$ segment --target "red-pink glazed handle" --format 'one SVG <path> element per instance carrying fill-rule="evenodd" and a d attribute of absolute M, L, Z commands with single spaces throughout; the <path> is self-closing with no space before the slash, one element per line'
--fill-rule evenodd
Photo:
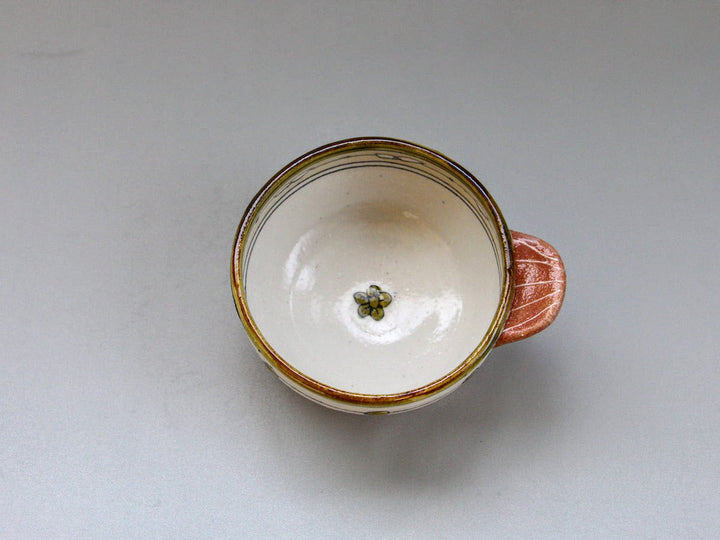
<path fill-rule="evenodd" d="M 510 313 L 504 328 L 495 346 L 499 346 L 529 337 L 539 332 L 551 324 L 557 316 L 563 301 L 566 287 L 566 273 L 561 257 L 551 245 L 538 238 L 522 233 L 512 231 L 515 262 L 515 291 Z"/>

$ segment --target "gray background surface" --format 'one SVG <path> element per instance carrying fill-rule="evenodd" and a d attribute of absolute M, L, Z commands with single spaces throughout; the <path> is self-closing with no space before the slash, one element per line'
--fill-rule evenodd
<path fill-rule="evenodd" d="M 720 358 L 718 351 L 720 155 L 720 5 L 716 2 L 546 2 L 516 3 L 398 2 L 7 2 L 0 9 L 0 537 L 111 538 L 326 537 L 330 538 L 533 537 L 716 537 L 720 528 Z M 385 418 L 356 417 L 323 409 L 285 389 L 257 360 L 235 312 L 229 286 L 229 261 L 234 231 L 251 196 L 282 164 L 318 145 L 359 134 L 406 138 L 445 153 L 475 173 L 498 201 L 511 228 L 538 235 L 553 243 L 566 260 L 569 282 L 565 305 L 554 325 L 537 337 L 495 351 L 469 382 L 444 401 L 416 412 Z"/>

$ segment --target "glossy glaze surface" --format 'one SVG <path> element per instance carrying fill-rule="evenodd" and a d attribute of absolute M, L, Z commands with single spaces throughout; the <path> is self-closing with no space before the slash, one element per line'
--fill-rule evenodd
<path fill-rule="evenodd" d="M 339 390 L 378 395 L 406 392 L 431 383 L 457 368 L 479 345 L 497 312 L 500 295 L 501 274 L 492 240 L 462 199 L 439 184 L 410 171 L 390 167 L 376 166 L 349 169 L 327 174 L 296 191 L 273 210 L 258 233 L 247 269 L 246 292 L 248 305 L 262 335 L 283 358 L 308 377 Z M 359 317 L 356 294 L 376 285 L 393 297 L 382 317 Z"/>

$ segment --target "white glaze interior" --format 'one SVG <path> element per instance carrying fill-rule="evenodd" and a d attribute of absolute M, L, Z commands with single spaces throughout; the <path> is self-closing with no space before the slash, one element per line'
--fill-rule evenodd
<path fill-rule="evenodd" d="M 364 159 L 352 166 L 337 167 L 337 163 L 314 164 L 311 171 L 301 171 L 287 184 L 295 187 L 279 191 L 266 207 L 275 209 L 261 212 L 249 230 L 245 269 L 245 294 L 250 313 L 265 340 L 287 363 L 310 378 L 337 389 L 355 393 L 380 395 L 406 392 L 434 382 L 459 366 L 481 342 L 497 311 L 501 293 L 500 242 L 492 237 L 488 211 L 475 201 L 471 211 L 467 199 L 436 181 L 441 176 L 447 179 L 447 172 L 435 171 L 428 165 L 416 165 L 399 154 Z M 393 297 L 381 321 L 359 317 L 353 293 L 365 290 L 374 283 Z M 483 212 L 484 225 L 474 212 Z"/>

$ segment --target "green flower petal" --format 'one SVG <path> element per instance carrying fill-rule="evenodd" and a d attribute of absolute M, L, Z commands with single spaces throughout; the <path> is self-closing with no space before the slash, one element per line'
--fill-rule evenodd
<path fill-rule="evenodd" d="M 367 304 L 368 302 L 368 298 L 366 294 L 361 292 L 357 292 L 355 293 L 354 294 L 354 298 L 357 304 Z"/>
<path fill-rule="evenodd" d="M 371 310 L 370 306 L 366 303 L 359 306 L 357 311 L 361 318 L 362 317 L 366 317 L 371 314 Z"/>
<path fill-rule="evenodd" d="M 377 321 L 381 320 L 384 316 L 384 311 L 382 307 L 378 307 L 376 308 L 371 310 L 371 315 L 373 319 Z"/>
<path fill-rule="evenodd" d="M 379 303 L 382 308 L 386 307 L 391 303 L 392 299 L 392 298 L 389 294 L 385 292 L 381 292 L 379 295 Z"/>

